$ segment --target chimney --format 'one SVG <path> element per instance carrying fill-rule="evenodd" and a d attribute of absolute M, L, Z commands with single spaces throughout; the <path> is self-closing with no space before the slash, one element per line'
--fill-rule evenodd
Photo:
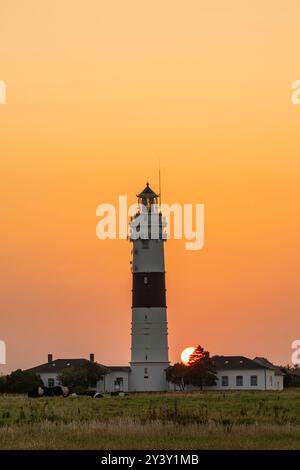
<path fill-rule="evenodd" d="M 50 352 L 48 355 L 48 363 L 52 362 L 53 360 L 53 356 Z"/>
<path fill-rule="evenodd" d="M 90 362 L 94 362 L 95 361 L 95 357 L 94 353 L 90 353 Z"/>

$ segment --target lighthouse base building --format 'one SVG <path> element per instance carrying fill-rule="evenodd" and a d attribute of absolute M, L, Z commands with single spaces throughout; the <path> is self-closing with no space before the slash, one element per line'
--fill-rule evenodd
<path fill-rule="evenodd" d="M 253 360 L 240 356 L 218 356 L 216 359 L 217 376 L 218 380 L 216 386 L 205 387 L 206 390 L 234 390 L 238 391 L 247 390 L 283 390 L 283 381 L 284 375 L 279 368 L 275 366 L 264 358 L 257 357 Z M 102 393 L 121 393 L 136 392 L 136 384 L 132 380 L 132 369 L 128 366 L 105 366 L 108 372 L 96 384 L 89 389 Z M 63 369 L 80 367 L 94 360 L 94 356 L 92 353 L 90 359 L 53 359 L 52 355 L 48 355 L 48 362 L 29 369 L 31 371 L 39 375 L 43 382 L 44 386 L 51 387 L 61 385 L 59 381 L 59 375 Z M 176 391 L 176 387 L 172 384 L 169 384 L 168 391 Z M 159 382 L 154 386 L 157 388 L 165 384 Z M 154 370 L 154 377 L 160 376 L 157 370 Z M 137 370 L 137 374 L 143 374 L 144 370 Z M 192 391 L 196 388 L 191 387 L 187 390 Z M 149 387 L 148 391 L 154 392 Z M 151 372 L 149 368 L 149 377 Z"/>

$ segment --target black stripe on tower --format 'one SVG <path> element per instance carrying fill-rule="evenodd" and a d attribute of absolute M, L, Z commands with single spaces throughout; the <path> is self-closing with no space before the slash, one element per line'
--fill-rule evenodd
<path fill-rule="evenodd" d="M 154 272 L 152 273 L 133 273 L 132 305 L 132 307 L 166 307 L 166 300 L 165 277 L 165 272 Z"/>

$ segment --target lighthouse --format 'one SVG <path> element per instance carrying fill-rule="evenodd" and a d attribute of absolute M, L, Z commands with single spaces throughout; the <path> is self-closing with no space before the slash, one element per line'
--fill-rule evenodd
<path fill-rule="evenodd" d="M 131 360 L 130 389 L 134 391 L 167 391 L 166 370 L 169 365 L 168 352 L 168 338 L 164 250 L 164 225 L 163 218 L 158 205 L 159 195 L 154 192 L 148 184 L 138 196 L 139 209 L 131 221 L 130 239 L 132 243 L 132 317 L 131 340 Z"/>

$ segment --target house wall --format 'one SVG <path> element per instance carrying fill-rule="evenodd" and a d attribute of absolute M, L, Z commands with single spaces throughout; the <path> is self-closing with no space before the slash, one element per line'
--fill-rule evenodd
<path fill-rule="evenodd" d="M 204 389 L 211 390 L 277 390 L 283 390 L 283 376 L 276 376 L 274 370 L 264 369 L 258 369 L 256 370 L 221 370 L 217 371 L 218 382 L 216 386 L 203 387 Z M 236 385 L 236 376 L 243 376 L 243 385 L 241 386 Z M 228 376 L 228 386 L 222 386 L 222 376 Z M 251 385 L 251 376 L 257 376 L 257 385 L 255 386 Z"/>
<path fill-rule="evenodd" d="M 283 376 L 276 375 L 274 370 L 267 370 L 266 373 L 266 389 L 269 390 L 283 390 Z"/>
<path fill-rule="evenodd" d="M 54 386 L 60 385 L 60 383 L 58 379 L 58 374 L 56 373 L 41 373 L 39 374 L 38 374 L 43 382 L 44 386 L 48 387 L 48 379 L 54 379 Z"/>
<path fill-rule="evenodd" d="M 213 389 L 218 390 L 265 390 L 265 370 L 259 369 L 255 370 L 221 370 L 217 371 L 217 379 L 218 377 L 217 385 L 213 386 L 205 387 L 205 389 L 209 390 Z M 243 376 L 243 385 L 241 386 L 236 385 L 236 376 Z M 222 386 L 222 376 L 228 376 L 228 386 Z M 252 387 L 251 383 L 251 376 L 257 376 L 257 385 Z"/>
<path fill-rule="evenodd" d="M 129 371 L 113 371 L 102 379 L 104 380 L 99 380 L 96 385 L 96 390 L 103 393 L 117 391 L 115 384 L 117 378 L 123 378 L 123 390 L 121 391 L 128 392 L 129 390 Z M 40 373 L 39 375 L 44 385 L 48 387 L 49 385 L 48 379 L 54 379 L 54 386 L 60 385 L 58 378 L 58 373 Z"/>
<path fill-rule="evenodd" d="M 121 371 L 113 371 L 105 376 L 104 376 L 103 380 L 99 380 L 97 383 L 96 388 L 97 391 L 103 393 L 108 392 L 108 393 L 116 391 L 121 391 L 128 392 L 129 390 L 129 372 L 127 371 L 123 371 L 119 370 Z M 118 378 L 122 378 L 123 380 L 123 388 L 118 388 L 116 384 L 115 383 Z"/>
<path fill-rule="evenodd" d="M 277 390 L 283 390 L 284 388 L 284 376 L 277 376 L 275 373 L 275 385 L 276 383 L 275 388 Z"/>

